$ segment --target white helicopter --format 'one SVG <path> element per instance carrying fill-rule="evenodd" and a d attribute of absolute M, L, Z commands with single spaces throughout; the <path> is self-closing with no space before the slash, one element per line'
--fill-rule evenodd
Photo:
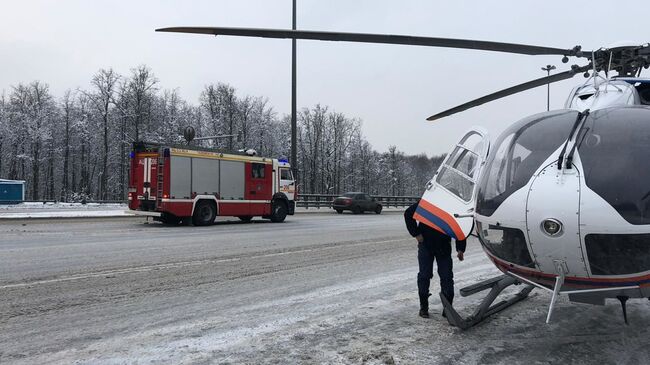
<path fill-rule="evenodd" d="M 527 297 L 531 290 L 537 287 L 552 293 L 547 319 L 549 323 L 558 295 L 566 294 L 571 301 L 603 305 L 606 298 L 619 298 L 627 324 L 626 303 L 629 298 L 650 298 L 650 169 L 647 162 L 650 155 L 650 79 L 639 78 L 641 70 L 650 66 L 650 45 L 619 45 L 594 51 L 583 51 L 580 46 L 566 49 L 484 41 L 391 35 L 246 28 L 201 27 L 174 27 L 156 31 L 254 37 L 360 42 L 459 48 L 537 55 L 561 55 L 564 64 L 570 57 L 587 58 L 586 66 L 574 65 L 567 71 L 530 81 L 477 99 L 427 118 L 431 121 L 525 90 L 570 78 L 582 72 L 589 79 L 571 92 L 563 109 L 536 114 L 514 123 L 499 136 L 493 146 L 483 128 L 474 128 L 465 134 L 447 157 L 427 186 L 415 215 L 416 219 L 456 239 L 465 239 L 475 230 L 484 251 L 503 275 L 459 290 L 463 297 L 488 289 L 492 289 L 472 315 L 463 319 L 441 294 L 449 323 L 465 330 L 491 315 Z M 493 304 L 498 295 L 508 286 L 524 284 L 524 288 L 507 300 Z"/>

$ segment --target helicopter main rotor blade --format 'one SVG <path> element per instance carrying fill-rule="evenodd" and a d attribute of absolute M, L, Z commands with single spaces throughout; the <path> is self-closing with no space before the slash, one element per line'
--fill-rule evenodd
<path fill-rule="evenodd" d="M 572 78 L 574 76 L 578 73 L 587 71 L 592 66 L 588 65 L 581 67 L 575 66 L 570 70 L 530 81 L 505 89 L 499 91 L 482 97 L 460 105 L 431 116 L 427 118 L 428 121 L 432 121 L 446 117 L 466 110 L 486 103 L 492 101 L 508 96 L 537 87 Z"/>
<path fill-rule="evenodd" d="M 251 28 L 212 27 L 169 27 L 155 30 L 159 32 L 169 32 L 235 36 L 271 38 L 288 39 L 299 39 L 329 41 L 338 41 L 389 44 L 442 47 L 492 51 L 531 55 L 557 55 L 582 57 L 584 55 L 590 57 L 591 52 L 584 51 L 578 46 L 571 49 L 565 49 L 531 45 L 497 42 L 461 39 L 442 38 L 398 35 L 336 32 Z"/>

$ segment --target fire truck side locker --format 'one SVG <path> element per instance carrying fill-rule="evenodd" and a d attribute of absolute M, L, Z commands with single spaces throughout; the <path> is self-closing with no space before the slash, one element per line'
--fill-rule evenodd
<path fill-rule="evenodd" d="M 245 176 L 245 162 L 222 160 L 221 163 L 219 200 L 219 215 L 245 216 L 249 215 L 248 203 L 244 202 Z"/>

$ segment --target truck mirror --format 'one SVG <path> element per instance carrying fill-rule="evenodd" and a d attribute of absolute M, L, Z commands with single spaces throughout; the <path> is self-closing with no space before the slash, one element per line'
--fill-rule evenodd
<path fill-rule="evenodd" d="M 190 143 L 195 137 L 195 129 L 191 126 L 186 126 L 183 131 L 183 135 L 187 142 Z"/>

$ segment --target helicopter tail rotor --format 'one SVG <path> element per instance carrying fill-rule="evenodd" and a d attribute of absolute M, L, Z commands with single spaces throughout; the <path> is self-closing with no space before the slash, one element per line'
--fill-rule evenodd
<path fill-rule="evenodd" d="M 505 89 L 496 92 L 468 102 L 431 116 L 427 118 L 428 121 L 432 121 L 443 118 L 492 101 L 524 91 L 549 84 L 569 79 L 573 77 L 578 73 L 582 73 L 590 69 L 591 64 L 582 67 L 575 65 L 573 65 L 570 70 L 533 80 Z"/>

